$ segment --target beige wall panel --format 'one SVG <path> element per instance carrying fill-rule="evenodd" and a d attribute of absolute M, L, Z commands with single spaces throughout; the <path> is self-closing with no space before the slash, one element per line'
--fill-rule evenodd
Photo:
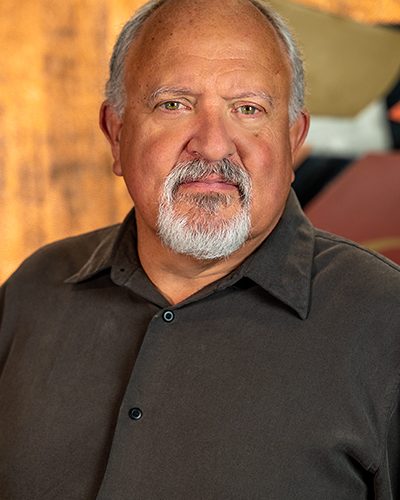
<path fill-rule="evenodd" d="M 351 17 L 357 21 L 371 23 L 400 23 L 400 0 L 293 0 L 304 5 L 322 9 L 339 15 Z"/>
<path fill-rule="evenodd" d="M 108 61 L 116 35 L 125 21 L 142 2 L 121 0 L 106 1 L 90 0 L 68 0 L 64 2 L 51 0 L 0 0 L 0 47 L 2 55 L 2 68 L 0 76 L 0 230 L 2 241 L 0 248 L 0 282 L 17 267 L 20 261 L 37 248 L 47 242 L 121 220 L 131 205 L 122 181 L 111 174 L 111 160 L 106 142 L 98 128 L 98 110 L 101 102 Z"/>

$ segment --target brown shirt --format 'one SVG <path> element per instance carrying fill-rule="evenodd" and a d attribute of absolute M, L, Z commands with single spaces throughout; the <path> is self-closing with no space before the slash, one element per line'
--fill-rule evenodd
<path fill-rule="evenodd" d="M 291 194 L 282 220 L 262 245 L 238 269 L 179 304 L 171 307 L 146 277 L 136 256 L 134 212 L 120 225 L 49 245 L 28 259 L 3 287 L 0 344 L 0 500 L 78 500 L 223 499 L 314 500 L 399 499 L 400 420 L 398 411 L 400 367 L 400 275 L 397 266 L 348 241 L 313 229 Z"/>

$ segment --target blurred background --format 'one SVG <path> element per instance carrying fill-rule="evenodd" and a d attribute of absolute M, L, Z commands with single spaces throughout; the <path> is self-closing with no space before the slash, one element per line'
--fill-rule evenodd
<path fill-rule="evenodd" d="M 124 23 L 143 2 L 132 0 L 0 0 L 0 47 L 3 55 L 0 82 L 0 281 L 4 280 L 22 260 L 43 244 L 68 236 L 120 221 L 132 205 L 122 180 L 113 176 L 108 147 L 97 125 L 109 57 L 116 37 Z M 289 21 L 303 50 L 309 86 L 307 99 L 313 118 L 309 140 L 297 161 L 294 187 L 308 215 L 319 226 L 356 240 L 400 262 L 400 93 L 399 78 L 400 56 L 400 0 L 271 0 L 271 4 Z"/>

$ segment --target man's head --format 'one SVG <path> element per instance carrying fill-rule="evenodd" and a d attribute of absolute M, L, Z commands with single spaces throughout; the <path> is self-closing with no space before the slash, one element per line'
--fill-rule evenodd
<path fill-rule="evenodd" d="M 135 204 L 139 237 L 158 239 L 175 252 L 190 255 L 198 259 L 216 259 L 228 256 L 252 239 L 262 240 L 273 229 L 283 210 L 293 176 L 293 155 L 304 139 L 308 124 L 308 117 L 303 113 L 303 70 L 294 43 L 278 17 L 254 0 L 161 0 L 147 4 L 125 27 L 117 43 L 111 63 L 111 75 L 107 87 L 107 100 L 102 109 L 101 124 L 112 146 L 115 173 L 123 176 Z"/>

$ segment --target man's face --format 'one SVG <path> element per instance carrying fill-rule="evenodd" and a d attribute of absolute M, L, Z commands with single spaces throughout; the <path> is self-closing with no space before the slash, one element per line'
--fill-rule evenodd
<path fill-rule="evenodd" d="M 273 229 L 283 210 L 293 176 L 292 163 L 293 153 L 300 145 L 307 129 L 307 121 L 303 116 L 290 128 L 288 118 L 288 103 L 290 95 L 290 69 L 280 41 L 261 15 L 245 2 L 227 2 L 223 5 L 205 0 L 186 3 L 169 1 L 152 16 L 133 45 L 127 58 L 125 80 L 127 97 L 125 112 L 121 122 L 111 113 L 108 118 L 114 126 L 108 126 L 108 132 L 113 148 L 115 173 L 123 176 L 134 201 L 139 232 L 156 235 L 159 228 L 160 204 L 165 198 L 165 183 L 181 166 L 201 163 L 210 167 L 226 162 L 246 175 L 251 184 L 251 199 L 243 200 L 243 193 L 236 180 L 231 181 L 217 169 L 206 171 L 198 178 L 184 177 L 173 189 L 170 208 L 175 215 L 189 218 L 189 225 L 219 227 L 247 210 L 250 222 L 250 238 L 264 237 Z M 206 199 L 214 199 L 215 203 L 210 210 Z"/>

